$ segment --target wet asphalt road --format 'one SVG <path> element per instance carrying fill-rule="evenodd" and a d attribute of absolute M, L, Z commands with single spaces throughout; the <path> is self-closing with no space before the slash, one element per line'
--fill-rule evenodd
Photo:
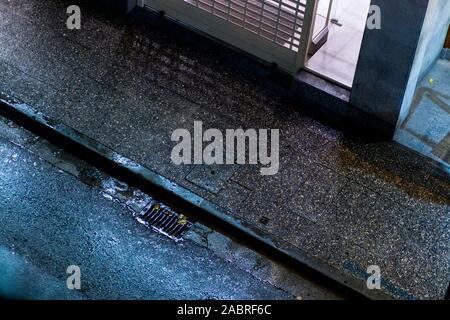
<path fill-rule="evenodd" d="M 271 299 L 291 298 L 286 293 L 258 280 L 248 273 L 190 241 L 176 244 L 171 240 L 151 232 L 135 221 L 123 205 L 107 198 L 99 192 L 27 151 L 0 137 L 0 295 L 4 297 L 46 299 Z M 81 291 L 68 290 L 66 286 L 66 270 L 69 265 L 78 265 L 81 269 Z"/>

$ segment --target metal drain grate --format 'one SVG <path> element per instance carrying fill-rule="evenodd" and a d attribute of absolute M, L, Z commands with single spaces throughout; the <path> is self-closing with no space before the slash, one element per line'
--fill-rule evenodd
<path fill-rule="evenodd" d="M 188 220 L 186 216 L 177 213 L 160 203 L 151 203 L 141 212 L 137 218 L 138 221 L 143 224 L 157 232 L 167 236 L 172 239 L 176 241 L 180 241 L 186 232 L 192 227 L 193 223 Z"/>

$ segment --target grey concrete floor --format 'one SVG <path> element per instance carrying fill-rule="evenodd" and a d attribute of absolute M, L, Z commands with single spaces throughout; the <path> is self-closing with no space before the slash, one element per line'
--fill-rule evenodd
<path fill-rule="evenodd" d="M 443 176 L 423 158 L 394 142 L 374 142 L 355 137 L 326 126 L 302 114 L 302 101 L 294 102 L 285 98 L 282 91 L 268 87 L 264 72 L 258 75 L 246 69 L 259 70 L 247 60 L 193 36 L 178 35 L 161 28 L 159 23 L 109 13 L 80 0 L 83 14 L 81 31 L 69 31 L 65 27 L 67 1 L 6 1 L 0 0 L 0 90 L 21 99 L 47 115 L 70 126 L 122 154 L 170 179 L 218 205 L 232 217 L 244 221 L 258 232 L 321 262 L 323 267 L 364 284 L 368 265 L 379 265 L 383 272 L 383 292 L 398 298 L 442 298 L 449 283 L 450 221 L 450 190 L 448 176 Z M 281 171 L 274 177 L 262 177 L 257 166 L 230 166 L 211 169 L 204 166 L 176 166 L 170 163 L 171 132 L 177 128 L 191 129 L 195 120 L 203 120 L 205 128 L 277 128 L 281 130 L 280 153 Z M 245 70 L 229 66 L 229 60 L 247 66 Z"/>

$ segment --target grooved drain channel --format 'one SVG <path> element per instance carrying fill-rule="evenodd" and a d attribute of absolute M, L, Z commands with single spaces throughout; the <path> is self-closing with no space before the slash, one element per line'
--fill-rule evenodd
<path fill-rule="evenodd" d="M 193 226 L 193 222 L 189 221 L 186 216 L 175 212 L 168 207 L 160 203 L 151 203 L 145 207 L 137 217 L 138 221 L 157 232 L 166 236 L 178 242 L 182 240 L 185 233 Z"/>

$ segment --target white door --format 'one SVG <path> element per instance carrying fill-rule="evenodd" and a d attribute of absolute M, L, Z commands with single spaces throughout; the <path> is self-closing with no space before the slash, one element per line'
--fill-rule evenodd
<path fill-rule="evenodd" d="M 304 66 L 305 57 L 310 37 L 316 4 L 316 0 L 145 0 L 145 5 L 157 11 L 163 11 L 172 18 L 221 40 L 253 55 L 267 62 L 274 63 L 286 71 L 294 73 Z"/>

